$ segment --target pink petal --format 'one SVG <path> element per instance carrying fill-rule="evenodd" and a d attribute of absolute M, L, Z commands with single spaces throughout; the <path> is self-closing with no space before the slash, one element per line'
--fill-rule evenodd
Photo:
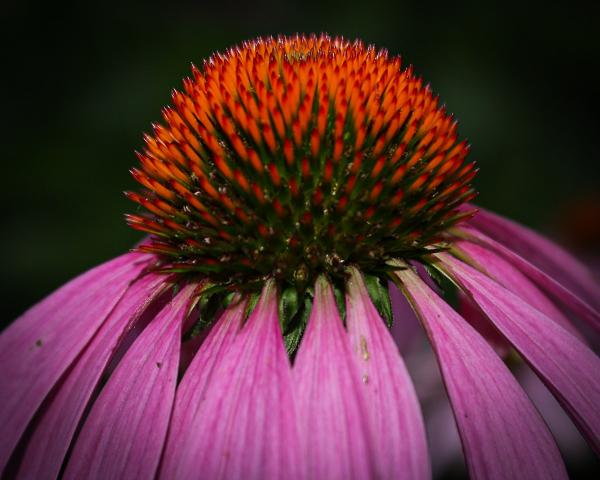
<path fill-rule="evenodd" d="M 512 347 L 501 334 L 499 334 L 493 324 L 472 300 L 468 295 L 461 291 L 458 291 L 457 305 L 456 309 L 460 316 L 476 329 L 476 330 L 496 352 L 499 356 L 503 358 L 510 353 Z"/>
<path fill-rule="evenodd" d="M 149 274 L 143 277 L 131 286 L 81 355 L 44 410 L 36 426 L 22 461 L 19 476 L 26 478 L 53 478 L 57 477 L 79 421 L 114 351 L 126 332 L 139 318 L 160 291 L 165 279 L 164 275 Z"/>
<path fill-rule="evenodd" d="M 177 389 L 175 401 L 159 477 L 168 479 L 173 478 L 182 478 L 187 469 L 194 471 L 196 467 L 196 461 L 193 452 L 197 452 L 202 439 L 198 434 L 203 414 L 200 408 L 205 398 L 209 386 L 215 379 L 214 373 L 217 365 L 220 364 L 233 343 L 241 326 L 247 305 L 247 301 L 240 301 L 230 306 L 221 316 L 212 328 L 188 367 L 182 380 Z"/>
<path fill-rule="evenodd" d="M 471 209 L 476 208 L 480 210 L 468 223 L 522 257 L 527 259 L 534 265 L 551 277 L 588 302 L 596 309 L 600 309 L 600 288 L 590 272 L 583 264 L 559 246 L 535 232 L 504 217 L 472 205 L 463 208 Z"/>
<path fill-rule="evenodd" d="M 485 275 L 448 255 L 442 253 L 440 257 L 446 266 L 500 331 L 521 354 L 538 374 L 562 404 L 596 451 L 600 452 L 600 366 L 600 360 L 591 350 L 563 328 Z"/>
<path fill-rule="evenodd" d="M 471 478 L 478 479 L 507 479 L 512 478 L 545 479 L 568 478 L 558 450 L 545 424 L 513 376 L 492 349 L 474 329 L 425 284 L 411 269 L 396 271 L 422 321 L 435 351 L 454 412 Z"/>
<path fill-rule="evenodd" d="M 379 455 L 375 446 L 373 425 L 367 407 L 364 388 L 360 384 L 360 375 L 329 284 L 322 278 L 317 281 L 311 315 L 293 368 L 300 421 L 300 433 L 303 444 L 302 457 L 310 479 L 358 479 L 377 478 L 379 473 L 376 462 Z"/>
<path fill-rule="evenodd" d="M 167 430 L 176 384 L 181 336 L 181 326 L 187 313 L 190 299 L 194 289 L 192 285 L 184 288 L 152 321 L 134 342 L 121 361 L 100 394 L 77 440 L 65 473 L 66 479 L 152 478 L 158 465 Z"/>
<path fill-rule="evenodd" d="M 511 264 L 496 254 L 482 246 L 471 242 L 462 241 L 457 243 L 457 246 L 466 253 L 481 266 L 499 283 L 506 288 L 522 298 L 527 303 L 541 312 L 575 335 L 579 334 L 568 318 L 520 271 Z"/>
<path fill-rule="evenodd" d="M 369 408 L 374 417 L 375 433 L 378 444 L 378 454 L 382 461 L 382 478 L 399 478 L 422 479 L 431 477 L 424 424 L 419 405 L 413 385 L 393 338 L 370 299 L 360 272 L 353 268 L 348 284 L 348 293 L 346 297 L 346 322 L 351 342 L 358 364 Z"/>
<path fill-rule="evenodd" d="M 463 227 L 463 230 L 476 240 L 505 257 L 510 262 L 520 270 L 538 285 L 560 302 L 568 309 L 600 331 L 600 314 L 584 301 L 575 295 L 569 290 L 525 259 L 521 257 L 494 240 L 479 232 L 471 228 Z"/>
<path fill-rule="evenodd" d="M 204 478 L 293 479 L 299 478 L 299 470 L 302 464 L 299 454 L 299 445 L 296 412 L 293 395 L 291 369 L 280 330 L 277 313 L 277 293 L 274 284 L 269 282 L 264 288 L 260 301 L 232 344 L 215 367 L 212 381 L 206 390 L 198 410 L 195 434 L 198 439 L 192 451 L 189 444 L 184 445 L 176 478 L 163 473 L 163 478 L 196 479 L 201 471 Z"/>
<path fill-rule="evenodd" d="M 50 390 L 97 331 L 130 284 L 146 266 L 152 256 L 129 253 L 99 266 L 76 278 L 27 311 L 3 332 L 0 338 L 0 422 L 3 432 L 0 438 L 0 473 L 4 467 L 29 422 Z"/>

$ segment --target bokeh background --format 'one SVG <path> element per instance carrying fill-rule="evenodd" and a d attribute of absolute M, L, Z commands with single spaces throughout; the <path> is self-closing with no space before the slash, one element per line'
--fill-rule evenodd
<path fill-rule="evenodd" d="M 130 248 L 141 236 L 126 227 L 122 214 L 135 209 L 120 192 L 135 187 L 127 172 L 136 161 L 133 151 L 142 147 L 142 131 L 149 131 L 151 122 L 160 119 L 160 108 L 170 101 L 170 88 L 181 86 L 181 79 L 189 73 L 190 61 L 199 64 L 212 52 L 258 35 L 303 32 L 321 32 L 361 39 L 402 55 L 428 81 L 460 122 L 460 132 L 472 142 L 472 156 L 481 168 L 476 184 L 480 192 L 478 203 L 523 222 L 565 243 L 595 269 L 600 269 L 600 232 L 599 103 L 600 67 L 598 23 L 600 8 L 596 5 L 579 6 L 573 2 L 537 7 L 513 0 L 494 5 L 488 2 L 411 2 L 386 0 L 294 1 L 133 2 L 115 1 L 63 3 L 7 0 L 1 8 L 2 89 L 1 206 L 0 258 L 1 262 L 0 307 L 2 323 L 9 322 L 31 304 L 73 276 Z M 587 468 L 570 465 L 574 472 L 582 476 Z"/>

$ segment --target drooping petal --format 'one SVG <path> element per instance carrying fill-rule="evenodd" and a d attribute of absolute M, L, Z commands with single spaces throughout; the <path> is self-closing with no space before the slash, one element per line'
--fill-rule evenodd
<path fill-rule="evenodd" d="M 467 232 L 472 238 L 500 254 L 525 274 L 557 301 L 598 330 L 600 330 L 600 313 L 583 300 L 538 268 L 522 257 L 516 254 L 491 238 L 471 228 L 465 227 L 462 229 Z"/>
<path fill-rule="evenodd" d="M 568 318 L 541 292 L 537 286 L 515 267 L 495 253 L 478 244 L 466 241 L 459 241 L 457 246 L 479 264 L 500 284 L 520 297 L 529 304 L 540 311 L 566 329 L 575 335 L 579 334 Z"/>
<path fill-rule="evenodd" d="M 476 207 L 479 211 L 468 223 L 482 233 L 494 239 L 513 252 L 526 259 L 549 276 L 584 300 L 597 310 L 600 310 L 600 293 L 597 282 L 587 267 L 560 246 L 528 228 L 490 211 L 470 204 L 469 209 Z"/>
<path fill-rule="evenodd" d="M 600 453 L 600 363 L 600 359 L 585 345 L 579 340 L 539 311 L 530 306 L 520 298 L 480 272 L 446 254 L 440 254 L 439 258 L 510 343 L 515 347 L 538 374 L 562 404 L 596 451 Z"/>
<path fill-rule="evenodd" d="M 204 479 L 276 479 L 281 478 L 298 479 L 302 461 L 299 454 L 299 443 L 296 410 L 293 395 L 291 368 L 283 342 L 277 314 L 277 294 L 275 284 L 269 281 L 264 288 L 258 304 L 241 330 L 215 367 L 212 381 L 208 386 L 198 408 L 195 434 L 197 438 L 191 450 L 190 445 L 183 445 L 176 477 L 170 478 L 187 479 L 196 479 L 201 471 Z M 162 478 L 169 478 L 165 472 Z"/>
<path fill-rule="evenodd" d="M 152 256 L 129 253 L 99 266 L 76 278 L 27 311 L 0 335 L 0 423 L 2 430 L 0 437 L 0 473 L 5 466 L 27 425 L 51 389 L 96 332 L 131 283 L 147 265 Z"/>
<path fill-rule="evenodd" d="M 201 407 L 205 399 L 208 387 L 215 379 L 215 369 L 222 361 L 231 346 L 234 342 L 243 320 L 247 302 L 244 300 L 233 303 L 221 316 L 212 328 L 188 367 L 182 380 L 177 389 L 175 401 L 167 439 L 160 468 L 159 478 L 183 478 L 186 472 L 192 472 L 198 470 L 195 455 L 201 447 L 202 438 L 199 434 L 200 426 L 203 421 Z"/>
<path fill-rule="evenodd" d="M 410 269 L 396 271 L 424 325 L 435 351 L 454 412 L 471 478 L 503 480 L 509 478 L 545 479 L 567 478 L 560 454 L 545 424 L 513 376 L 493 350 L 477 332 L 435 293 Z"/>
<path fill-rule="evenodd" d="M 585 266 L 562 248 L 532 230 L 499 215 L 473 205 L 468 205 L 462 208 L 472 209 L 477 208 L 478 212 L 468 223 L 484 234 L 493 238 L 513 252 L 526 259 L 548 275 L 591 304 L 595 309 L 600 310 L 600 288 L 590 272 Z"/>
<path fill-rule="evenodd" d="M 311 315 L 293 369 L 296 386 L 302 443 L 302 457 L 307 469 L 308 478 L 347 479 L 379 478 L 379 466 L 375 463 L 380 458 L 375 446 L 373 426 L 367 408 L 364 390 L 360 384 L 360 375 L 330 287 L 322 277 L 317 281 Z"/>
<path fill-rule="evenodd" d="M 76 442 L 65 472 L 65 479 L 103 479 L 152 478 L 158 465 L 166 434 L 175 391 L 180 349 L 181 326 L 188 309 L 189 301 L 194 289 L 193 285 L 183 288 L 150 323 L 133 343 L 102 390 L 89 415 Z"/>
<path fill-rule="evenodd" d="M 496 329 L 493 324 L 472 300 L 467 294 L 459 290 L 458 292 L 456 309 L 460 316 L 476 329 L 476 330 L 496 352 L 500 357 L 504 358 L 511 350 L 511 345 Z"/>
<path fill-rule="evenodd" d="M 137 281 L 131 286 L 74 365 L 41 415 L 29 442 L 19 470 L 19 477 L 24 478 L 47 479 L 57 478 L 64 459 L 79 421 L 116 347 L 125 333 L 145 311 L 147 307 L 160 292 L 165 279 L 163 275 L 148 274 Z"/>
<path fill-rule="evenodd" d="M 425 479 L 431 477 L 424 424 L 414 387 L 393 338 L 370 299 L 361 275 L 356 269 L 352 269 L 346 299 L 346 321 L 352 347 L 357 359 L 370 413 L 374 415 L 375 434 L 378 445 L 378 454 L 381 458 L 382 478 L 398 478 Z"/>

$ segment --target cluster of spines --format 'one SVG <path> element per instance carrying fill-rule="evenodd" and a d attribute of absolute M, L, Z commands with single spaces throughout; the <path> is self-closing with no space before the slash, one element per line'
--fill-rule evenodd
<path fill-rule="evenodd" d="M 401 70 L 400 59 L 359 43 L 319 36 L 258 40 L 210 58 L 201 70 L 193 67 L 193 78 L 184 79 L 184 92 L 173 91 L 173 107 L 163 109 L 164 125 L 154 125 L 154 136 L 145 135 L 146 150 L 138 155 L 142 168 L 132 170 L 133 177 L 146 188 L 145 194 L 127 193 L 152 215 L 128 215 L 131 226 L 155 235 L 155 240 L 140 248 L 163 255 L 166 269 L 203 272 L 227 283 L 274 274 L 290 281 L 306 281 L 311 272 L 332 271 L 349 261 L 373 269 L 390 257 L 422 254 L 446 227 L 458 220 L 454 209 L 475 194 L 469 185 L 475 173 L 474 164 L 465 162 L 468 146 L 457 140 L 456 123 L 438 104 L 438 100 L 410 68 Z"/>

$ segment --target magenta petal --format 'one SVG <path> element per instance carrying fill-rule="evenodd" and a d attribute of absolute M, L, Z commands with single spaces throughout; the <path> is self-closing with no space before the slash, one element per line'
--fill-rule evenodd
<path fill-rule="evenodd" d="M 452 273 L 499 330 L 530 364 L 562 404 L 596 451 L 600 453 L 600 363 L 600 359 L 585 345 L 563 328 L 485 275 L 448 255 L 443 254 L 439 256 Z"/>
<path fill-rule="evenodd" d="M 346 297 L 346 322 L 351 342 L 358 364 L 370 412 L 374 415 L 375 435 L 378 442 L 378 455 L 382 459 L 382 478 L 399 478 L 422 479 L 431 477 L 424 424 L 414 387 L 393 338 L 370 299 L 361 275 L 357 270 L 352 270 L 348 285 L 348 293 Z"/>
<path fill-rule="evenodd" d="M 465 241 L 460 241 L 457 245 L 461 249 L 480 265 L 500 284 L 520 297 L 529 304 L 537 309 L 575 335 L 579 335 L 577 331 L 570 321 L 539 289 L 536 285 L 518 269 L 495 253 L 478 244 Z"/>
<path fill-rule="evenodd" d="M 458 295 L 456 309 L 460 316 L 476 329 L 476 330 L 496 352 L 500 357 L 505 358 L 512 348 L 506 340 L 497 330 L 487 317 L 472 300 L 468 295 L 459 290 Z"/>
<path fill-rule="evenodd" d="M 244 317 L 247 302 L 243 301 L 230 306 L 221 316 L 212 328 L 188 367 L 182 380 L 177 389 L 173 411 L 160 470 L 159 478 L 181 478 L 185 469 L 195 469 L 195 459 L 193 455 L 188 456 L 187 452 L 197 452 L 202 438 L 198 434 L 199 423 L 203 421 L 200 407 L 206 395 L 207 389 L 214 377 L 215 368 L 221 361 L 235 339 Z"/>
<path fill-rule="evenodd" d="M 600 313 L 596 311 L 588 304 L 555 280 L 539 269 L 528 261 L 487 236 L 469 227 L 463 229 L 475 239 L 503 256 L 549 294 L 567 308 L 587 322 L 595 328 L 600 330 Z"/>
<path fill-rule="evenodd" d="M 4 331 L 0 337 L 0 423 L 2 427 L 0 438 L 0 473 L 4 467 L 29 422 L 50 390 L 96 332 L 130 284 L 147 265 L 150 256 L 130 253 L 103 264 L 74 279 L 26 312 Z"/>
<path fill-rule="evenodd" d="M 318 279 L 315 289 L 315 297 L 309 322 L 297 355 L 293 371 L 296 384 L 301 437 L 303 443 L 302 458 L 307 467 L 308 479 L 356 479 L 378 478 L 378 466 L 374 463 L 379 456 L 375 446 L 373 425 L 367 407 L 364 388 L 360 384 L 360 374 L 337 308 L 331 288 L 323 279 Z"/>
<path fill-rule="evenodd" d="M 176 384 L 181 337 L 181 326 L 187 312 L 194 286 L 187 286 L 156 316 L 130 347 L 101 392 L 76 442 L 65 473 L 66 479 L 152 478 L 158 465 L 167 430 Z"/>
<path fill-rule="evenodd" d="M 74 365 L 45 409 L 37 424 L 22 461 L 19 476 L 23 478 L 57 478 L 78 423 L 91 396 L 116 347 L 124 334 L 141 315 L 152 300 L 160 291 L 165 279 L 163 275 L 150 274 L 141 278 L 130 287 Z"/>
<path fill-rule="evenodd" d="M 600 289 L 589 270 L 570 254 L 554 243 L 535 232 L 506 218 L 472 205 L 465 207 L 471 210 L 476 207 L 479 211 L 468 223 L 480 231 L 493 238 L 520 256 L 527 259 L 533 264 L 573 292 L 587 301 L 596 309 L 600 309 Z"/>
<path fill-rule="evenodd" d="M 299 470 L 302 465 L 299 455 L 299 444 L 296 412 L 293 395 L 291 368 L 283 342 L 277 314 L 277 293 L 274 284 L 270 282 L 265 287 L 258 304 L 239 333 L 230 332 L 228 336 L 235 336 L 234 340 L 215 365 L 210 383 L 196 405 L 191 406 L 193 437 L 179 442 L 179 450 L 169 449 L 165 454 L 165 462 L 176 466 L 161 471 L 161 478 L 196 479 L 201 474 L 202 478 L 245 479 L 295 479 L 300 477 Z"/>
<path fill-rule="evenodd" d="M 545 479 L 568 478 L 557 447 L 542 419 L 510 372 L 493 350 L 475 330 L 436 294 L 411 270 L 396 271 L 421 318 L 436 354 L 462 440 L 465 457 L 471 478 L 504 480 L 512 478 Z"/>

